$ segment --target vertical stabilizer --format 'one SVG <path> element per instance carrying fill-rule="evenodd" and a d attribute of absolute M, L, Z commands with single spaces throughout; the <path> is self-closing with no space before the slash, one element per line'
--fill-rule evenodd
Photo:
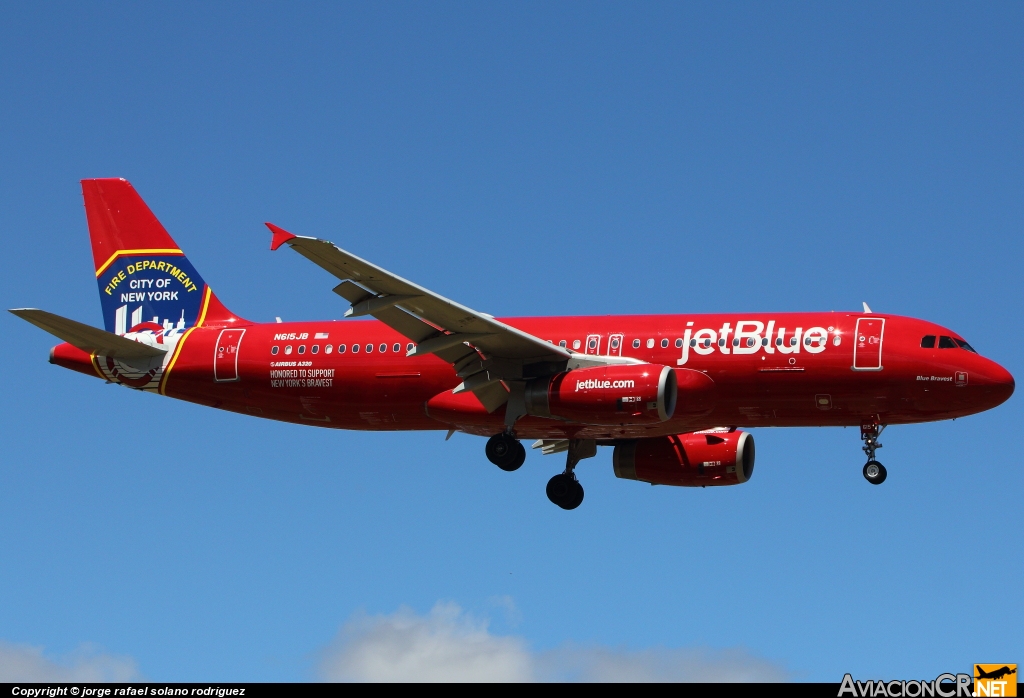
<path fill-rule="evenodd" d="M 241 321 L 220 303 L 200 275 L 129 182 L 114 178 L 82 180 L 83 194 L 105 327 L 108 332 L 124 334 L 136 328 L 158 331 L 184 330 L 194 326 L 231 324 Z"/>

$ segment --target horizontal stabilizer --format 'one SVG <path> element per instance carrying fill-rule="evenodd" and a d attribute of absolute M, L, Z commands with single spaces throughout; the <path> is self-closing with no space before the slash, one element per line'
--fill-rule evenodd
<path fill-rule="evenodd" d="M 86 352 L 124 359 L 149 359 L 165 355 L 164 350 L 149 346 L 88 325 L 41 310 L 25 308 L 26 309 L 11 309 L 10 312 L 66 342 Z"/>

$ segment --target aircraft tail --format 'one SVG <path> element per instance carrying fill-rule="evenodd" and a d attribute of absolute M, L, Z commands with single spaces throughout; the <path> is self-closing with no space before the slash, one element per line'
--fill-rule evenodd
<path fill-rule="evenodd" d="M 195 326 L 233 323 L 239 321 L 218 299 L 130 183 L 123 179 L 86 179 L 81 182 L 105 326 L 106 331 L 121 335 L 137 329 L 161 330 L 167 335 L 177 334 Z"/>

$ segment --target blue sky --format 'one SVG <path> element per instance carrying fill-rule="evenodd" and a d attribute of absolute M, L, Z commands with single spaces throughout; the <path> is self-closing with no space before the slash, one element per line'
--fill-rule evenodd
<path fill-rule="evenodd" d="M 265 221 L 324 238 L 475 309 L 497 315 L 853 310 L 861 306 L 945 323 L 1021 378 L 1024 193 L 1024 7 L 1018 3 L 506 4 L 6 4 L 0 8 L 0 164 L 0 296 L 5 307 L 35 306 L 101 326 L 78 179 L 117 176 L 130 179 L 227 306 L 253 320 L 341 317 L 332 279 L 295 253 L 269 253 Z M 1022 662 L 1021 525 L 1020 400 L 957 422 L 891 427 L 882 439 L 889 478 L 881 488 L 864 483 L 859 436 L 851 429 L 756 430 L 758 470 L 743 487 L 699 490 L 656 488 L 614 479 L 608 450 L 579 466 L 587 502 L 571 514 L 549 504 L 542 490 L 563 461 L 531 453 L 524 469 L 507 475 L 484 460 L 482 438 L 338 432 L 260 421 L 115 387 L 47 364 L 48 335 L 4 313 L 0 426 L 0 677 L 95 677 L 201 681 L 372 678 L 396 643 L 415 651 L 385 677 L 428 677 L 427 668 L 467 677 L 670 678 L 929 678 L 979 662 Z"/>

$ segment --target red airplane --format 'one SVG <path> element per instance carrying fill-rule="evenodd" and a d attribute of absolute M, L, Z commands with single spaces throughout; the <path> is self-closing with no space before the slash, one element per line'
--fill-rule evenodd
<path fill-rule="evenodd" d="M 237 317 L 219 301 L 132 186 L 124 179 L 90 179 L 82 183 L 105 331 L 33 308 L 10 311 L 65 341 L 51 350 L 51 363 L 137 389 L 258 417 L 329 428 L 373 430 L 449 430 L 489 437 L 484 451 L 490 461 L 507 472 L 519 469 L 527 455 L 520 438 L 534 439 L 544 454 L 567 453 L 566 470 L 550 479 L 546 495 L 560 508 L 575 509 L 584 493 L 573 471 L 579 460 L 595 456 L 598 445 L 611 446 L 616 476 L 665 486 L 741 485 L 751 477 L 754 465 L 754 438 L 736 427 L 859 426 L 867 461 L 862 474 L 873 485 L 886 480 L 886 469 L 874 458 L 884 426 L 951 419 L 993 408 L 1011 397 L 1015 380 L 1001 365 L 981 356 L 955 332 L 924 320 L 865 312 L 516 318 L 498 319 L 456 303 L 319 239 L 296 236 L 270 223 L 273 251 L 286 244 L 341 281 L 333 290 L 351 304 L 344 316 L 364 320 L 261 324 Z"/>

